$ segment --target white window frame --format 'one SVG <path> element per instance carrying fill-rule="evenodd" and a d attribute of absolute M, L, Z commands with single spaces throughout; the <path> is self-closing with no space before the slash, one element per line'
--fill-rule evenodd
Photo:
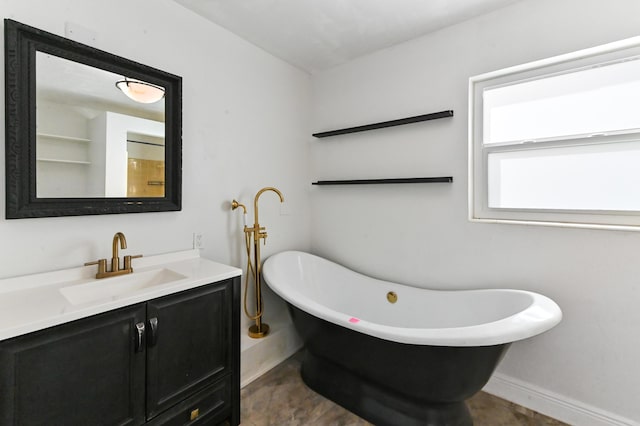
<path fill-rule="evenodd" d="M 635 56 L 640 56 L 640 36 L 604 45 L 479 75 L 469 78 L 468 169 L 468 204 L 469 220 L 473 222 L 518 224 L 640 231 L 640 211 L 564 210 L 492 208 L 488 207 L 487 156 L 489 152 L 498 152 L 504 148 L 499 144 L 483 146 L 483 129 L 482 94 L 484 88 L 502 85 L 582 68 Z M 583 137 L 563 141 L 559 139 L 547 142 L 535 142 L 537 148 L 575 145 L 589 143 L 605 143 L 638 140 L 638 135 L 613 135 Z M 515 149 L 532 149 L 524 144 Z M 514 150 L 514 145 L 509 145 L 508 149 Z"/>

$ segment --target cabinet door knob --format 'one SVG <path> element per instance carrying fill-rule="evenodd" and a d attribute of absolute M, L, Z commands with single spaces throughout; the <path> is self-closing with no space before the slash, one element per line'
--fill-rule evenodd
<path fill-rule="evenodd" d="M 135 351 L 136 353 L 138 352 L 142 352 L 144 349 L 145 327 L 145 326 L 144 322 L 140 322 L 135 325 L 136 329 Z"/>
<path fill-rule="evenodd" d="M 149 334 L 147 343 L 149 347 L 152 347 L 156 345 L 158 338 L 158 319 L 157 317 L 153 317 L 148 320 L 149 326 Z"/>

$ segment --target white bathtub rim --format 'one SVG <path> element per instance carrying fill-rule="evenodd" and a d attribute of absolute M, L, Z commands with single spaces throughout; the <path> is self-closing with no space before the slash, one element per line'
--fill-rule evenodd
<path fill-rule="evenodd" d="M 361 318 L 355 318 L 347 313 L 339 312 L 317 302 L 297 290 L 295 286 L 278 283 L 276 278 L 270 282 L 270 278 L 278 275 L 273 269 L 273 260 L 283 256 L 304 256 L 319 257 L 308 253 L 296 251 L 287 251 L 272 255 L 264 264 L 262 270 L 264 280 L 271 289 L 286 301 L 309 314 L 346 328 L 379 338 L 400 343 L 439 346 L 489 346 L 510 343 L 532 337 L 547 331 L 557 325 L 562 320 L 562 313 L 558 305 L 546 296 L 524 290 L 502 289 L 498 290 L 526 294 L 532 299 L 532 303 L 524 310 L 498 320 L 475 325 L 437 328 L 412 328 L 398 327 L 375 323 Z M 467 292 L 495 291 L 496 289 L 490 290 L 468 290 Z M 393 283 L 400 286 L 409 287 L 402 284 Z M 318 259 L 330 262 L 322 257 Z M 426 290 L 436 292 L 441 290 Z M 357 273 L 346 268 L 353 273 Z"/>

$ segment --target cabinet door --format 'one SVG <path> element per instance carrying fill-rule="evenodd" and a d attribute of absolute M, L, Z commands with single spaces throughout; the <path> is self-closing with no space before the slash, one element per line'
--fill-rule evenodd
<path fill-rule="evenodd" d="M 220 378 L 231 371 L 232 349 L 231 340 L 232 315 L 232 279 L 220 282 L 147 302 L 147 345 L 147 420 L 153 417 Z"/>
<path fill-rule="evenodd" d="M 0 343 L 0 425 L 136 425 L 144 423 L 144 352 L 135 352 L 145 347 L 137 345 L 137 324 L 145 322 L 145 305 L 136 305 L 11 339 Z"/>

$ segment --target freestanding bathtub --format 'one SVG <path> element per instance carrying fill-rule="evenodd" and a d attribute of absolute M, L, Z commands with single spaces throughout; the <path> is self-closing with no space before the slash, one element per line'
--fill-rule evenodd
<path fill-rule="evenodd" d="M 532 292 L 502 289 L 455 291 L 441 291 L 422 289 L 370 278 L 322 258 L 304 252 L 288 251 L 273 255 L 266 260 L 262 270 L 264 280 L 272 290 L 287 301 L 296 328 L 305 343 L 305 354 L 301 370 L 302 379 L 312 389 L 377 425 L 472 425 L 473 421 L 464 401 L 484 386 L 512 342 L 531 337 L 548 330 L 560 322 L 562 315 L 560 308 L 549 298 Z"/>

